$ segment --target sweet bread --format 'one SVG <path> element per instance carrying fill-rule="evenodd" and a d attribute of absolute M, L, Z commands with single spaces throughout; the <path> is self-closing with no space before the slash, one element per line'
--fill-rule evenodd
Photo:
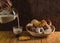
<path fill-rule="evenodd" d="M 34 24 L 34 26 L 37 26 L 35 27 L 39 26 L 40 22 L 38 20 L 34 19 L 30 22 Z"/>
<path fill-rule="evenodd" d="M 44 30 L 43 27 L 37 27 L 36 30 L 37 33 L 42 34 L 43 34 Z"/>
<path fill-rule="evenodd" d="M 44 26 L 48 23 L 44 20 L 42 20 L 40 24 L 40 26 Z"/>
<path fill-rule="evenodd" d="M 32 39 L 28 36 L 21 36 L 20 35 L 19 40 L 27 40 Z"/>

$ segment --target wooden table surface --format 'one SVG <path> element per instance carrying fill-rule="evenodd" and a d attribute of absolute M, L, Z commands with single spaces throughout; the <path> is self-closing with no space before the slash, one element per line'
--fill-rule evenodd
<path fill-rule="evenodd" d="M 14 34 L 10 31 L 0 31 L 0 43 L 60 43 L 60 32 L 57 32 L 53 33 L 46 38 L 35 38 L 28 40 L 24 41 L 20 41 L 16 38 L 15 38 Z"/>

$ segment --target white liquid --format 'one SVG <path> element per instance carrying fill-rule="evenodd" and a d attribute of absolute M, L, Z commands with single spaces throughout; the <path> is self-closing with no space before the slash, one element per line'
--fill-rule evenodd
<path fill-rule="evenodd" d="M 17 27 L 13 27 L 13 33 L 16 34 L 20 34 L 22 31 L 22 27 L 20 27 L 19 20 L 19 16 L 17 15 L 18 27 L 16 28 Z"/>
<path fill-rule="evenodd" d="M 7 23 L 12 21 L 16 19 L 17 18 L 18 23 L 18 27 L 20 27 L 19 23 L 19 19 L 18 15 L 0 15 L 0 23 Z"/>
<path fill-rule="evenodd" d="M 7 23 L 12 21 L 16 19 L 17 15 L 0 15 L 0 23 Z"/>
<path fill-rule="evenodd" d="M 22 30 L 21 28 L 17 28 L 13 27 L 13 33 L 15 34 L 19 34 L 23 31 Z"/>

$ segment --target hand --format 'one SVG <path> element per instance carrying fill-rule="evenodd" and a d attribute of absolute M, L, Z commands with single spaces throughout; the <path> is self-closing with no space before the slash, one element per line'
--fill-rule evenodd
<path fill-rule="evenodd" d="M 12 6 L 12 2 L 9 0 L 7 0 L 8 5 L 11 6 Z"/>
<path fill-rule="evenodd" d="M 12 5 L 12 4 L 10 0 L 0 0 L 0 9 L 5 9 L 5 8 L 13 6 Z"/>

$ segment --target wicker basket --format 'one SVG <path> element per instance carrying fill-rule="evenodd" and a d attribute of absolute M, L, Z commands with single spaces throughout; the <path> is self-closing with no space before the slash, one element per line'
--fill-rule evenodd
<path fill-rule="evenodd" d="M 55 28 L 52 24 L 51 27 L 53 30 L 50 34 L 41 34 L 34 32 L 33 32 L 29 30 L 28 29 L 26 25 L 26 28 L 27 32 L 31 33 L 29 34 L 35 37 L 46 37 L 52 33 L 54 33 L 55 29 Z"/>

